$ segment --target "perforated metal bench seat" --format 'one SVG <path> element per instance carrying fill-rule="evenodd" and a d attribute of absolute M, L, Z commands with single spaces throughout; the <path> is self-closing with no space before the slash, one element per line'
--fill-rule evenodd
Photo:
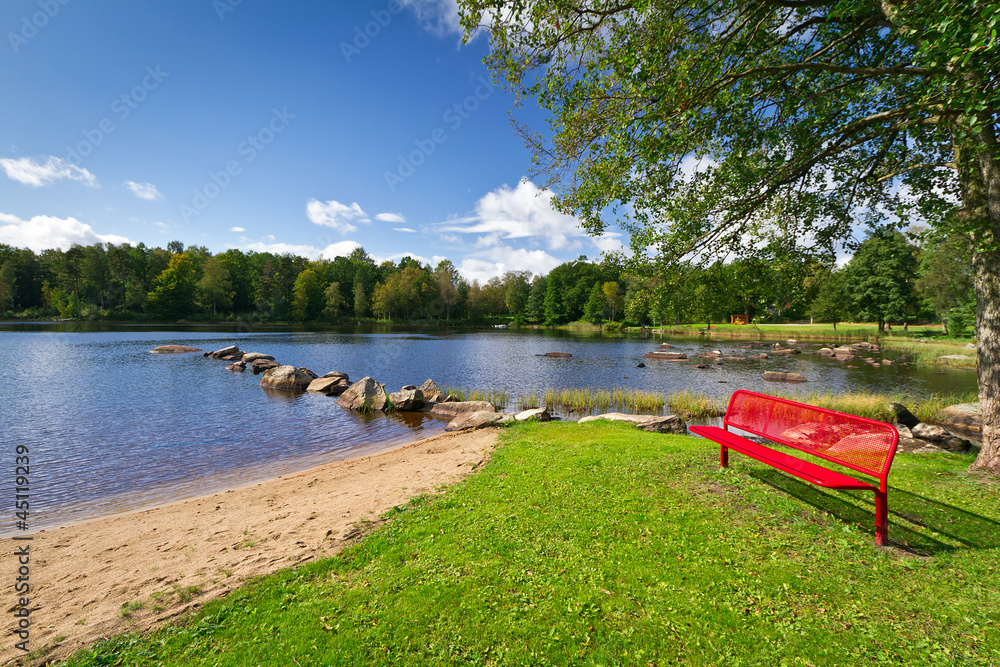
<path fill-rule="evenodd" d="M 708 426 L 693 426 L 688 430 L 720 444 L 720 465 L 727 468 L 729 448 L 796 477 L 825 488 L 873 491 L 876 499 L 876 544 L 888 544 L 887 476 L 897 447 L 898 433 L 890 424 L 744 390 L 737 390 L 731 397 L 723 422 L 723 428 Z M 732 427 L 878 479 L 878 485 L 858 480 L 842 473 L 758 443 L 731 432 Z"/>

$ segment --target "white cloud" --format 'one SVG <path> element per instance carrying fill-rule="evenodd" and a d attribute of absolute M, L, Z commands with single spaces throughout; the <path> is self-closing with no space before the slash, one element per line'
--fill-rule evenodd
<path fill-rule="evenodd" d="M 478 280 L 482 283 L 495 276 L 500 276 L 508 271 L 526 270 L 538 275 L 545 275 L 564 261 L 540 250 L 515 249 L 508 246 L 497 246 L 488 251 L 463 259 L 458 267 L 459 272 L 468 280 Z"/>
<path fill-rule="evenodd" d="M 229 231 L 239 233 L 246 232 L 245 228 L 237 226 L 236 226 L 229 228 Z"/>
<path fill-rule="evenodd" d="M 393 231 L 411 233 L 416 233 L 416 230 L 409 228 L 401 227 L 399 228 L 393 228 Z"/>
<path fill-rule="evenodd" d="M 406 222 L 406 219 L 401 214 L 393 213 L 380 213 L 375 216 L 375 219 L 380 221 L 401 224 Z"/>
<path fill-rule="evenodd" d="M 90 187 L 99 187 L 96 177 L 87 170 L 66 162 L 60 158 L 50 156 L 44 164 L 39 163 L 29 158 L 21 158 L 17 159 L 7 158 L 0 159 L 0 166 L 10 179 L 34 187 L 42 187 L 63 179 L 79 181 Z"/>
<path fill-rule="evenodd" d="M 371 222 L 356 201 L 348 206 L 333 200 L 324 203 L 314 199 L 310 199 L 306 208 L 308 219 L 315 224 L 330 227 L 345 233 L 357 231 L 357 227 L 350 223 L 354 221 L 365 223 Z"/>
<path fill-rule="evenodd" d="M 257 252 L 267 252 L 280 255 L 286 253 L 307 258 L 311 260 L 326 259 L 332 259 L 338 256 L 347 256 L 356 249 L 362 247 L 356 241 L 347 240 L 331 244 L 321 249 L 311 245 L 301 245 L 281 243 L 270 243 L 254 242 L 242 237 L 238 246 L 228 246 L 238 248 L 242 250 L 251 250 Z M 275 239 L 270 234 L 266 238 Z"/>
<path fill-rule="evenodd" d="M 575 250 L 582 246 L 581 239 L 587 237 L 576 218 L 556 211 L 552 203 L 553 193 L 540 189 L 530 181 L 522 181 L 514 190 L 505 185 L 482 197 L 476 204 L 475 215 L 437 225 L 436 231 L 486 235 L 477 244 L 492 243 L 491 237 L 498 239 L 539 239 L 551 250 Z"/>
<path fill-rule="evenodd" d="M 148 201 L 154 201 L 163 197 L 154 184 L 148 183 L 137 183 L 133 181 L 127 181 L 123 184 L 139 198 Z"/>
<path fill-rule="evenodd" d="M 426 29 L 440 36 L 451 34 L 462 35 L 462 29 L 460 23 L 457 0 L 401 0 L 401 5 L 412 8 L 420 22 Z"/>
<path fill-rule="evenodd" d="M 417 261 L 422 265 L 429 265 L 432 270 L 436 268 L 438 264 L 448 258 L 444 256 L 435 255 L 429 258 L 413 253 L 404 252 L 386 256 L 372 256 L 373 261 L 378 265 L 386 261 L 397 263 L 405 257 L 409 257 Z"/>
<path fill-rule="evenodd" d="M 0 243 L 4 243 L 17 247 L 26 247 L 35 252 L 57 248 L 64 251 L 69 249 L 73 244 L 86 245 L 111 242 L 116 244 L 131 243 L 130 239 L 115 235 L 102 235 L 97 233 L 88 225 L 72 217 L 64 219 L 48 216 L 35 216 L 26 221 L 10 214 L 0 213 Z"/>

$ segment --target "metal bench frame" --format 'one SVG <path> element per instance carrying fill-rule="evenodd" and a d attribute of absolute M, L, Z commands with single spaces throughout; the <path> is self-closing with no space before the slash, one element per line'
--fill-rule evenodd
<path fill-rule="evenodd" d="M 730 399 L 721 428 L 712 426 L 690 426 L 690 431 L 720 444 L 720 467 L 728 467 L 728 454 L 731 449 L 821 487 L 848 490 L 869 490 L 874 492 L 876 504 L 876 545 L 888 545 L 887 477 L 897 448 L 898 432 L 890 424 L 745 390 L 736 390 Z M 738 429 L 878 479 L 878 486 L 771 448 L 730 432 L 730 428 Z"/>

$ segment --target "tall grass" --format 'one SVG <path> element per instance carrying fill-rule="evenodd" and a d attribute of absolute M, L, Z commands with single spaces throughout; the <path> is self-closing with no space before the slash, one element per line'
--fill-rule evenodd
<path fill-rule="evenodd" d="M 917 398 L 901 393 L 877 394 L 816 392 L 802 394 L 778 394 L 795 401 L 859 416 L 882 421 L 893 421 L 894 414 L 889 407 L 890 402 L 902 403 L 920 422 L 931 422 L 935 414 L 945 407 L 959 403 L 978 401 L 978 396 L 973 392 L 962 394 L 931 395 L 927 397 Z"/>

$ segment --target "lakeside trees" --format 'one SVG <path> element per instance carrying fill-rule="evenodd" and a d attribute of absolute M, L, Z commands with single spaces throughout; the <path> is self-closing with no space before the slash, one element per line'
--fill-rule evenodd
<path fill-rule="evenodd" d="M 468 36 L 485 22 L 492 38 L 488 63 L 519 97 L 532 97 L 548 112 L 552 141 L 524 127 L 523 133 L 562 211 L 578 215 L 593 234 L 604 231 L 608 212 L 625 212 L 617 221 L 630 234 L 636 271 L 652 271 L 686 259 L 703 261 L 738 249 L 745 258 L 779 241 L 792 253 L 831 262 L 838 241 L 850 238 L 857 223 L 876 225 L 917 213 L 940 231 L 964 236 L 970 243 L 974 275 L 984 446 L 976 466 L 1000 469 L 1000 284 L 1000 161 L 997 132 L 1000 92 L 1000 42 L 996 38 L 1000 3 L 959 0 L 635 0 L 520 0 L 460 0 L 462 22 Z"/>

